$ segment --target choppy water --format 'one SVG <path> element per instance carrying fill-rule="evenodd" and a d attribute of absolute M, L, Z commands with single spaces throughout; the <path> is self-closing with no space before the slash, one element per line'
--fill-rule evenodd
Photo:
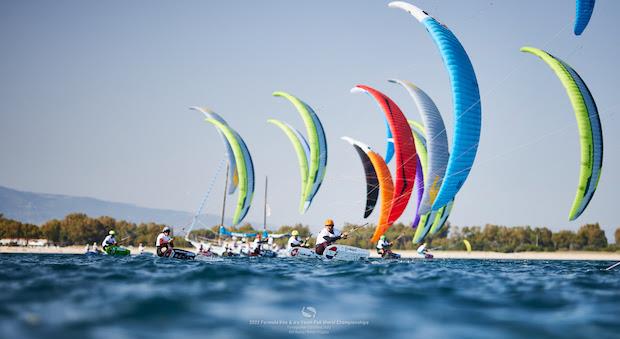
<path fill-rule="evenodd" d="M 0 254 L 0 338 L 168 338 L 314 337 L 489 338 L 620 338 L 620 270 L 604 271 L 607 262 L 441 260 L 380 261 L 340 263 L 258 258 L 217 259 L 188 262 L 150 257 L 115 258 L 60 255 L 22 255 Z"/>

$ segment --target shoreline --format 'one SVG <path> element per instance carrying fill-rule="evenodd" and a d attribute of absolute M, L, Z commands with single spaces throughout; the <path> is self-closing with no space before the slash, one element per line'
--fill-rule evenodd
<path fill-rule="evenodd" d="M 571 251 L 545 252 L 523 252 L 505 253 L 486 251 L 473 251 L 469 253 L 465 251 L 433 251 L 432 253 L 436 259 L 471 259 L 494 260 L 577 260 L 600 261 L 620 261 L 620 252 Z M 0 246 L 0 254 L 10 253 L 15 254 L 84 254 L 85 250 L 85 246 L 49 247 L 26 247 Z M 401 254 L 401 258 L 420 258 L 416 251 L 408 250 L 399 251 L 395 249 L 395 253 Z M 138 247 L 127 246 L 133 254 L 138 254 Z M 370 258 L 379 258 L 376 252 L 374 249 L 370 250 Z M 145 247 L 145 252 L 151 253 L 155 253 L 155 247 Z M 182 248 L 186 250 L 195 251 L 193 248 Z"/>
<path fill-rule="evenodd" d="M 431 251 L 435 259 L 470 259 L 493 260 L 573 260 L 596 261 L 620 261 L 620 252 L 575 251 L 539 252 L 520 252 L 506 253 L 486 251 L 474 251 L 470 252 L 462 251 Z M 401 254 L 401 258 L 420 258 L 416 251 L 400 251 L 394 250 L 395 253 Z M 378 258 L 376 251 L 372 251 L 370 257 Z"/>

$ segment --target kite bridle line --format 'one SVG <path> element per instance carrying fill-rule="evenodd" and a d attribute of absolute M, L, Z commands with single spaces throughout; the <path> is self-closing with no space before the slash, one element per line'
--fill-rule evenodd
<path fill-rule="evenodd" d="M 199 216 L 202 211 L 211 192 L 214 186 L 215 182 L 221 171 L 224 165 L 227 161 L 226 155 L 220 162 L 216 171 L 209 184 L 207 191 L 202 200 L 197 211 L 192 220 L 192 222 L 185 236 L 185 240 L 189 240 L 189 235 L 193 229 L 196 223 L 199 222 L 204 225 L 199 219 Z"/>

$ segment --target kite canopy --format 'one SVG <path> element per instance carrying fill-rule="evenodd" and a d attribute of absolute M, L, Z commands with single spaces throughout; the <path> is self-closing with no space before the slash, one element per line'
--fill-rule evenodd
<path fill-rule="evenodd" d="M 601 124 L 596 104 L 586 84 L 573 68 L 563 61 L 544 51 L 533 47 L 522 47 L 521 51 L 535 55 L 542 59 L 555 73 L 565 88 L 576 116 L 580 138 L 581 154 L 580 176 L 577 191 L 569 216 L 569 220 L 574 220 L 580 216 L 589 204 L 596 190 L 601 174 L 603 158 L 603 138 Z"/>
<path fill-rule="evenodd" d="M 416 213 L 411 226 L 415 229 L 417 227 L 420 220 L 420 212 L 419 212 L 421 200 L 424 192 L 424 183 L 427 173 L 427 147 L 426 149 L 427 142 L 424 134 L 422 125 L 413 120 L 408 120 L 408 122 L 411 126 L 416 125 L 420 129 L 412 128 L 412 132 L 416 149 L 416 168 L 415 187 L 414 185 L 415 193 Z"/>
<path fill-rule="evenodd" d="M 464 239 L 463 242 L 465 246 L 468 253 L 472 251 L 472 248 L 470 242 L 466 239 Z"/>
<path fill-rule="evenodd" d="M 413 241 L 416 243 L 421 243 L 428 234 L 436 234 L 444 225 L 451 212 L 452 206 L 454 201 L 451 201 L 448 205 L 441 208 L 437 211 L 431 211 L 421 214 L 418 208 L 412 226 L 416 230 Z M 408 122 L 411 127 L 416 145 L 417 154 L 420 160 L 419 162 L 424 178 L 426 179 L 428 163 L 427 156 L 428 158 L 427 149 L 428 141 L 426 140 L 425 129 L 423 125 L 414 120 L 408 120 Z M 418 179 L 418 175 L 416 175 L 416 186 L 419 187 Z M 424 182 L 423 187 L 427 185 Z"/>
<path fill-rule="evenodd" d="M 235 159 L 230 144 L 224 135 L 218 130 L 226 148 L 226 152 L 228 160 L 228 194 L 233 194 L 238 186 L 238 176 Z M 193 110 L 200 112 L 207 118 L 211 118 L 216 120 L 225 125 L 228 123 L 219 115 L 208 108 L 204 107 L 199 107 L 193 106 L 188 109 Z"/>
<path fill-rule="evenodd" d="M 432 235 L 436 234 L 442 229 L 446 222 L 451 212 L 454 202 L 454 200 L 453 200 L 436 212 L 436 214 L 434 222 L 430 229 L 430 234 Z"/>
<path fill-rule="evenodd" d="M 416 150 L 412 133 L 407 121 L 399 107 L 388 97 L 384 94 L 368 86 L 362 85 L 357 85 L 350 92 L 364 92 L 370 95 L 379 105 L 383 111 L 393 135 L 395 162 L 395 175 L 393 196 L 391 200 L 392 204 L 387 223 L 389 225 L 393 224 L 403 213 L 407 205 L 413 190 L 416 173 Z"/>
<path fill-rule="evenodd" d="M 422 90 L 409 81 L 397 80 L 388 80 L 404 87 L 413 99 L 422 118 L 426 139 L 426 145 L 428 156 L 428 164 L 424 171 L 424 175 L 425 181 L 421 201 L 421 205 L 418 209 L 419 213 L 424 214 L 429 212 L 434 201 L 442 184 L 449 158 L 448 143 L 445 125 L 437 107 L 431 98 Z"/>
<path fill-rule="evenodd" d="M 304 213 L 305 191 L 308 178 L 308 167 L 309 147 L 304 137 L 296 130 L 291 126 L 278 120 L 271 119 L 267 121 L 277 126 L 287 135 L 293 146 L 298 157 L 298 161 L 300 170 L 301 184 L 300 205 L 299 207 L 300 213 Z"/>
<path fill-rule="evenodd" d="M 389 7 L 405 10 L 412 15 L 425 26 L 438 48 L 450 79 L 453 101 L 455 126 L 452 151 L 449 157 L 446 172 L 443 181 L 431 208 L 436 211 L 444 206 L 454 198 L 466 180 L 474 162 L 479 142 L 481 125 L 481 109 L 479 89 L 475 73 L 469 57 L 461 44 L 454 34 L 446 27 L 417 7 L 402 1 L 389 2 Z"/>
<path fill-rule="evenodd" d="M 358 154 L 363 165 L 366 179 L 367 192 L 366 197 L 366 205 L 364 214 L 364 218 L 367 218 L 373 211 L 377 202 L 379 194 L 379 180 L 375 169 L 367 153 L 371 150 L 369 147 L 355 140 L 348 137 L 340 138 L 350 143 L 354 148 Z"/>
<path fill-rule="evenodd" d="M 381 200 L 380 213 L 379 220 L 371 241 L 375 242 L 379 240 L 380 236 L 384 234 L 391 225 L 388 221 L 389 214 L 392 207 L 392 201 L 394 186 L 391 174 L 384 159 L 378 154 L 370 149 L 370 147 L 358 141 L 348 137 L 342 137 L 342 139 L 350 143 L 357 150 L 359 149 L 367 157 L 362 158 L 365 169 L 367 165 L 364 162 L 366 158 L 369 159 L 372 171 L 366 171 L 367 177 L 367 192 L 372 192 L 377 192 L 377 187 Z M 376 204 L 376 193 L 371 197 L 367 193 L 367 206 L 366 211 L 368 211 L 369 204 Z M 371 175 L 373 170 L 376 175 L 368 180 L 370 174 Z M 371 185 L 375 185 L 373 190 L 369 191 Z M 374 198 L 374 202 L 370 201 Z"/>
<path fill-rule="evenodd" d="M 386 149 L 385 160 L 386 164 L 389 164 L 393 157 L 394 153 L 394 140 L 392 135 L 392 131 L 390 129 L 389 124 L 387 120 L 385 120 L 386 128 L 386 140 L 387 144 L 386 145 Z"/>
<path fill-rule="evenodd" d="M 307 178 L 305 182 L 305 186 L 302 192 L 303 205 L 300 211 L 303 213 L 308 210 L 323 181 L 325 175 L 327 162 L 327 145 L 325 133 L 322 125 L 315 111 L 307 104 L 298 98 L 285 92 L 278 91 L 273 93 L 273 96 L 282 97 L 290 101 L 295 107 L 302 118 L 306 127 L 307 137 L 307 142 L 299 132 L 295 132 L 301 144 L 307 144 L 309 149 L 309 155 L 306 156 L 308 171 Z"/>
<path fill-rule="evenodd" d="M 576 13 L 574 27 L 574 35 L 581 35 L 587 26 L 589 22 L 592 15 L 595 3 L 595 0 L 576 0 Z"/>
<path fill-rule="evenodd" d="M 371 240 L 376 243 L 382 234 L 383 235 L 392 224 L 389 220 L 389 217 L 394 205 L 393 198 L 395 190 L 391 174 L 383 158 L 377 153 L 373 152 L 369 152 L 368 155 L 378 176 L 381 203 L 381 207 L 379 221 Z"/>
<path fill-rule="evenodd" d="M 434 234 L 438 232 L 443 226 L 447 220 L 451 211 L 452 205 L 452 201 L 448 205 L 441 208 L 437 211 L 432 211 L 420 216 L 420 220 L 413 238 L 413 243 L 421 243 L 429 233 Z M 432 232 L 434 228 L 436 230 Z"/>
<path fill-rule="evenodd" d="M 238 198 L 233 220 L 233 225 L 239 224 L 246 216 L 250 208 L 254 192 L 254 170 L 252 158 L 245 143 L 238 133 L 227 125 L 213 118 L 207 118 L 206 121 L 214 125 L 218 131 L 224 135 L 231 147 L 235 160 L 239 177 Z"/>
<path fill-rule="evenodd" d="M 421 243 L 425 237 L 432 226 L 433 220 L 434 220 L 435 212 L 430 212 L 423 215 L 419 216 L 419 221 L 415 229 L 415 232 L 413 238 L 413 243 Z"/>

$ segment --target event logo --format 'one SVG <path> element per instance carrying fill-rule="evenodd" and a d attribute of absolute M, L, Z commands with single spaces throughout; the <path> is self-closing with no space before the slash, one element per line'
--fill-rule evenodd
<path fill-rule="evenodd" d="M 303 306 L 301 312 L 303 317 L 308 318 L 315 318 L 317 312 L 315 308 L 311 306 L 305 306 L 304 308 Z"/>

